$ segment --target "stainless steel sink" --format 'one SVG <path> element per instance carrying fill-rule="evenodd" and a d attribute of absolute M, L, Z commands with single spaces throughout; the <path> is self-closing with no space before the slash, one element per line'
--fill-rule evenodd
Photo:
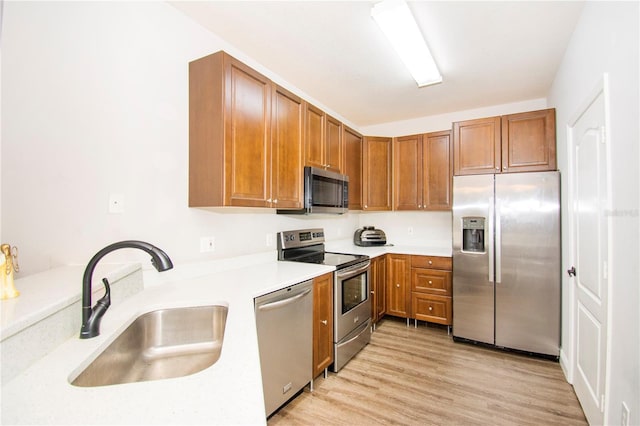
<path fill-rule="evenodd" d="M 90 387 L 146 381 L 186 376 L 201 371 L 212 365 L 219 359 L 222 347 L 228 307 L 220 305 L 164 309 L 146 313 L 138 317 L 85 369 L 75 378 L 70 379 L 73 386 Z"/>

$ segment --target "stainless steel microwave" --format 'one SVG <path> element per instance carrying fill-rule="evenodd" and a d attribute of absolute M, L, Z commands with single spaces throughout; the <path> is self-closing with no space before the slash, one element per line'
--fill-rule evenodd
<path fill-rule="evenodd" d="M 337 173 L 313 167 L 308 166 L 304 168 L 304 208 L 297 210 L 277 210 L 277 214 L 312 214 L 316 213 L 341 214 L 348 212 L 348 195 L 349 179 L 347 175 Z"/>

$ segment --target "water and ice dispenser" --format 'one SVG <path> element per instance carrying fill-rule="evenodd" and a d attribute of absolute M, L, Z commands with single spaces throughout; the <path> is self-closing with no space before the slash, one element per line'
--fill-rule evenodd
<path fill-rule="evenodd" d="M 485 217 L 462 217 L 462 251 L 469 252 L 485 252 Z"/>

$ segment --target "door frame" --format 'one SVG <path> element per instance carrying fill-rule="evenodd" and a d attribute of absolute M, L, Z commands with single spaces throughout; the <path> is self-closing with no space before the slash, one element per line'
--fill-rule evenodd
<path fill-rule="evenodd" d="M 575 265 L 576 260 L 575 256 L 576 250 L 575 220 L 573 211 L 576 200 L 574 190 L 576 182 L 574 178 L 575 166 L 573 155 L 575 144 L 573 130 L 579 119 L 602 92 L 604 102 L 605 128 L 604 137 L 606 141 L 605 147 L 606 159 L 606 185 L 607 191 L 605 213 L 611 211 L 612 201 L 611 157 L 610 116 L 610 86 L 608 73 L 603 73 L 602 77 L 570 117 L 566 126 L 567 142 L 568 187 L 567 198 L 568 239 L 567 243 L 568 251 L 566 269 L 571 265 Z M 577 296 L 575 288 L 576 284 L 575 279 L 567 278 L 563 270 L 563 282 L 567 279 L 568 285 L 562 287 L 568 289 L 568 293 L 562 298 L 567 298 L 569 311 L 563 314 L 569 317 L 569 323 L 568 335 L 565 335 L 563 330 L 562 344 L 563 348 L 571 348 L 568 354 L 566 350 L 561 349 L 560 363 L 568 382 L 573 385 L 577 354 L 577 342 L 576 335 L 577 331 L 576 316 Z M 614 280 L 615 271 L 609 267 L 607 273 L 606 332 L 606 354 L 604 378 L 604 406 L 603 418 L 608 419 L 610 387 L 612 315 L 610 291 L 611 284 Z M 606 221 L 608 230 L 607 235 L 607 264 L 612 265 L 612 218 L 609 213 Z"/>

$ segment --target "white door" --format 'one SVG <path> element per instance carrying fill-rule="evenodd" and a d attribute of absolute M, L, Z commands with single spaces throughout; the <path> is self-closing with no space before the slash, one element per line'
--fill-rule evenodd
<path fill-rule="evenodd" d="M 573 185 L 570 212 L 573 229 L 572 252 L 574 263 L 568 273 L 574 277 L 574 334 L 575 338 L 573 384 L 580 403 L 590 424 L 604 424 L 605 381 L 607 373 L 607 305 L 609 273 L 608 268 L 608 187 L 605 87 L 605 83 L 577 117 L 569 133 L 573 168 L 572 179 Z"/>

